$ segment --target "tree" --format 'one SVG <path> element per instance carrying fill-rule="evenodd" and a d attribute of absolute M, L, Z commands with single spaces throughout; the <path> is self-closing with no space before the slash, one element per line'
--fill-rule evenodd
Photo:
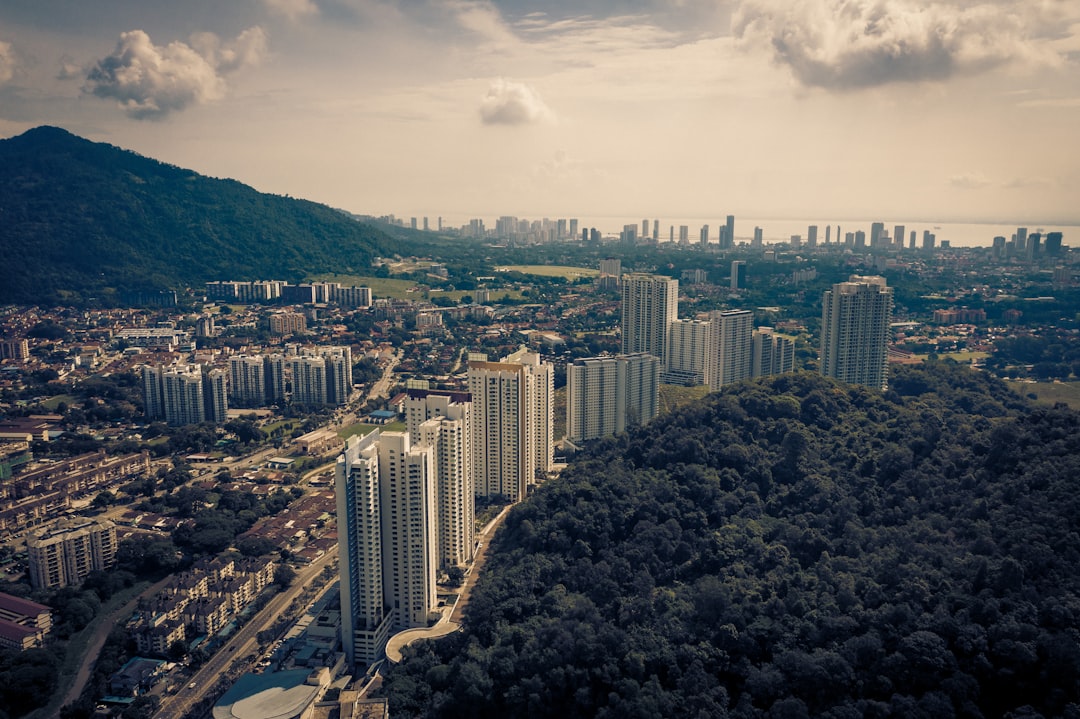
<path fill-rule="evenodd" d="M 287 564 L 279 564 L 276 568 L 274 574 L 274 583 L 282 588 L 286 588 L 292 585 L 296 578 L 296 572 Z"/>

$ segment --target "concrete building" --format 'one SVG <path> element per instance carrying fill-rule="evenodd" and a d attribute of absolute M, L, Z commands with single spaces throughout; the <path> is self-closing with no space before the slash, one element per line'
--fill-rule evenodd
<path fill-rule="evenodd" d="M 668 330 L 668 343 L 662 380 L 666 383 L 690 386 L 705 384 L 705 358 L 711 330 L 711 322 L 707 320 L 679 318 L 673 321 Z"/>
<path fill-rule="evenodd" d="M 472 402 L 469 393 L 422 389 L 407 390 L 405 405 L 407 428 L 411 441 L 433 446 L 435 455 L 437 515 L 438 523 L 438 544 L 436 553 L 441 567 L 463 566 L 473 559 L 475 548 L 475 478 L 473 468 L 472 435 Z"/>
<path fill-rule="evenodd" d="M 887 364 L 889 331 L 894 293 L 882 276 L 852 276 L 848 282 L 838 283 L 824 293 L 820 350 L 820 370 L 822 374 L 848 383 L 864 385 L 884 390 L 888 381 Z"/>
<path fill-rule="evenodd" d="M 794 338 L 789 336 L 775 333 L 771 327 L 760 327 L 753 330 L 752 347 L 751 376 L 755 377 L 794 372 Z"/>
<path fill-rule="evenodd" d="M 731 263 L 730 278 L 730 289 L 741 289 L 746 287 L 746 265 L 745 261 L 740 260 L 736 260 Z"/>
<path fill-rule="evenodd" d="M 227 369 L 205 369 L 197 365 L 179 365 L 170 367 L 142 366 L 142 375 L 145 411 L 150 420 L 163 419 L 170 425 L 177 426 L 207 422 L 224 422 L 227 418 Z"/>
<path fill-rule="evenodd" d="M 81 583 L 91 571 L 108 569 L 114 564 L 117 545 L 116 526 L 109 520 L 74 518 L 62 520 L 50 528 L 33 533 L 27 540 L 27 546 L 31 584 L 37 589 L 54 589 Z"/>
<path fill-rule="evenodd" d="M 654 356 L 643 352 L 635 355 L 576 359 L 567 366 L 567 436 L 574 441 L 584 441 L 622 432 L 634 426 L 644 424 L 654 419 L 658 411 L 658 389 L 660 377 L 660 361 Z"/>
<path fill-rule="evenodd" d="M 267 393 L 266 364 L 262 355 L 238 355 L 230 358 L 229 363 L 230 380 L 229 385 L 229 396 L 235 403 L 251 406 L 262 406 L 267 404 Z"/>
<path fill-rule="evenodd" d="M 472 443 L 476 495 L 483 496 L 502 494 L 515 503 L 525 497 L 528 488 L 551 469 L 554 449 L 552 424 L 553 416 L 554 374 L 552 366 L 543 363 L 540 356 L 524 348 L 497 362 L 471 361 L 468 367 L 468 386 L 473 402 L 473 420 Z"/>
<path fill-rule="evenodd" d="M 343 644 L 349 664 L 369 664 L 381 658 L 391 632 L 425 625 L 435 605 L 437 527 L 434 447 L 427 445 L 412 445 L 407 433 L 375 431 L 362 438 L 351 437 L 336 464 L 336 481 Z"/>
<path fill-rule="evenodd" d="M 668 277 L 636 273 L 622 275 L 621 354 L 646 352 L 665 361 L 668 328 L 678 315 L 678 280 Z"/>
<path fill-rule="evenodd" d="M 705 359 L 705 382 L 714 392 L 725 385 L 751 377 L 752 334 L 753 330 L 753 313 L 748 310 L 711 311 L 709 318 L 711 329 Z"/>
<path fill-rule="evenodd" d="M 317 356 L 300 356 L 288 358 L 292 377 L 292 389 L 291 402 L 298 404 L 324 406 L 328 404 L 327 393 L 327 372 L 325 359 Z"/>
<path fill-rule="evenodd" d="M 29 600 L 0 592 L 0 647 L 14 648 L 20 651 L 37 646 L 41 646 L 47 633 L 51 630 L 52 621 L 50 608 Z"/>
<path fill-rule="evenodd" d="M 301 313 L 282 312 L 271 315 L 269 319 L 270 328 L 270 332 L 275 335 L 289 335 L 297 333 L 302 333 L 306 331 L 306 318 Z"/>

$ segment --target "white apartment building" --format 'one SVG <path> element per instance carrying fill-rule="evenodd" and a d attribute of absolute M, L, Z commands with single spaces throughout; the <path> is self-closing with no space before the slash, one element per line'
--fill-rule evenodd
<path fill-rule="evenodd" d="M 117 545 L 116 526 L 109 520 L 74 518 L 60 521 L 50 528 L 33 533 L 27 540 L 29 571 L 32 586 L 37 589 L 54 589 L 81 583 L 91 571 L 107 569 L 114 564 Z"/>
<path fill-rule="evenodd" d="M 647 352 L 633 355 L 576 359 L 567 366 L 567 437 L 573 441 L 584 441 L 622 432 L 631 427 L 651 421 L 658 413 L 658 389 L 660 377 L 660 360 Z"/>
<path fill-rule="evenodd" d="M 483 496 L 502 494 L 515 503 L 525 497 L 528 487 L 552 468 L 554 447 L 552 421 L 554 386 L 554 375 L 552 366 L 543 364 L 540 355 L 523 348 L 498 362 L 470 361 L 468 368 L 468 386 L 473 402 L 473 419 L 472 444 L 476 495 Z"/>
<path fill-rule="evenodd" d="M 753 343 L 751 375 L 755 377 L 794 372 L 794 360 L 795 338 L 786 335 L 775 333 L 771 327 L 759 327 L 753 331 Z"/>
<path fill-rule="evenodd" d="M 433 446 L 435 455 L 437 518 L 437 555 L 441 567 L 462 566 L 473 559 L 475 548 L 475 494 L 472 449 L 472 402 L 469 393 L 437 390 L 413 389 L 407 391 L 405 406 L 407 429 L 412 442 Z"/>
<path fill-rule="evenodd" d="M 678 280 L 667 277 L 637 273 L 622 275 L 621 354 L 631 354 L 646 352 L 666 361 L 667 339 L 668 329 L 678 314 Z"/>
<path fill-rule="evenodd" d="M 881 276 L 852 276 L 849 281 L 835 284 L 824 293 L 820 350 L 820 370 L 822 374 L 847 383 L 858 384 L 885 390 L 888 382 L 888 343 L 894 292 Z"/>
<path fill-rule="evenodd" d="M 413 445 L 406 433 L 390 432 L 375 431 L 363 438 L 352 437 L 335 465 L 342 609 L 342 638 L 348 662 L 371 664 L 382 656 L 387 640 L 393 631 L 427 625 L 428 617 L 436 605 L 436 501 L 434 449 L 429 445 Z"/>
<path fill-rule="evenodd" d="M 705 382 L 714 392 L 723 386 L 751 377 L 753 314 L 748 310 L 728 310 L 709 312 L 709 318 L 712 326 L 705 361 Z"/>
<path fill-rule="evenodd" d="M 691 386 L 705 384 L 705 359 L 713 324 L 709 320 L 680 318 L 673 321 L 669 327 L 667 351 L 663 379 L 665 383 Z"/>

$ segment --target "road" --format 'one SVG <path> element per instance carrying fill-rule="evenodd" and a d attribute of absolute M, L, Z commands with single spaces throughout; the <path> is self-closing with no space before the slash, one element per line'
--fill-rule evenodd
<path fill-rule="evenodd" d="M 324 569 L 328 565 L 336 567 L 337 547 L 298 572 L 293 584 L 286 590 L 273 597 L 267 605 L 224 644 L 203 666 L 200 670 L 178 689 L 176 695 L 164 697 L 156 715 L 155 719 L 180 719 L 206 696 L 223 677 L 231 677 L 233 670 L 245 670 L 249 664 L 246 658 L 257 641 L 257 633 L 271 626 Z"/>
<path fill-rule="evenodd" d="M 401 350 L 395 350 L 394 354 L 390 358 L 381 378 L 374 383 L 364 402 L 369 402 L 379 397 L 387 397 L 389 389 L 394 380 L 393 371 L 401 359 Z"/>
<path fill-rule="evenodd" d="M 98 620 L 98 626 L 90 639 L 86 650 L 83 655 L 73 683 L 69 688 L 59 706 L 64 706 L 78 699 L 90 678 L 93 667 L 110 632 L 118 623 L 133 613 L 139 600 L 144 597 L 148 597 L 161 590 L 173 577 L 169 576 L 148 588 L 124 605 Z"/>

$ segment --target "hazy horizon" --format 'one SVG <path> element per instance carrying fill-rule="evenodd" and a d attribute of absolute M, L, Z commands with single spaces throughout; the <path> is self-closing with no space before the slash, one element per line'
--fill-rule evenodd
<path fill-rule="evenodd" d="M 360 214 L 476 216 L 559 216 L 694 218 L 716 213 L 748 217 L 931 218 L 923 221 L 1078 226 L 1080 185 L 1080 5 L 1063 2 L 946 0 L 927 7 L 909 0 L 659 0 L 528 4 L 512 0 L 258 0 L 226 4 L 203 0 L 175 5 L 115 0 L 75 6 L 55 0 L 14 0 L 0 6 L 0 138 L 46 123 L 214 177 L 234 178 L 261 191 L 302 197 Z"/>

